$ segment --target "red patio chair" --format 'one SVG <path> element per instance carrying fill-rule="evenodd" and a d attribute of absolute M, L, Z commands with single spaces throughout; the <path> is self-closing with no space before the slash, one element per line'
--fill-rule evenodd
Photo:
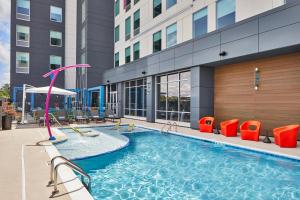
<path fill-rule="evenodd" d="M 221 125 L 221 132 L 224 136 L 229 137 L 236 137 L 237 135 L 238 126 L 239 120 L 237 119 L 233 119 L 231 120 L 226 121 L 222 122 L 221 121 L 220 127 Z"/>
<path fill-rule="evenodd" d="M 215 120 L 214 117 L 204 117 L 200 119 L 199 122 L 199 131 L 202 132 L 213 133 L 214 121 Z"/>
<path fill-rule="evenodd" d="M 259 137 L 260 133 L 261 123 L 258 121 L 245 121 L 240 127 L 241 139 L 244 140 L 248 140 L 259 141 Z M 254 130 L 250 129 L 252 125 L 253 126 L 256 128 Z"/>
<path fill-rule="evenodd" d="M 275 144 L 279 145 L 280 147 L 295 148 L 297 147 L 297 135 L 299 131 L 299 125 L 290 125 L 282 127 L 276 128 L 273 131 L 275 139 Z"/>

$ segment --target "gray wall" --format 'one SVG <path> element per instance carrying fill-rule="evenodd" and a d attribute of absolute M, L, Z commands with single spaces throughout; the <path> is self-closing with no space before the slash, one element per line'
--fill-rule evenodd
<path fill-rule="evenodd" d="M 101 80 L 104 85 L 108 79 L 111 83 L 135 79 L 141 77 L 144 70 L 147 76 L 168 72 L 181 69 L 188 69 L 194 66 L 202 66 L 215 67 L 220 65 L 273 55 L 281 54 L 300 50 L 300 1 L 293 3 L 289 3 L 285 5 L 253 17 L 216 31 L 207 34 L 203 36 L 180 44 L 173 47 L 119 67 L 110 69 L 105 72 Z M 223 51 L 227 52 L 227 56 L 220 56 L 219 53 Z"/>
<path fill-rule="evenodd" d="M 101 77 L 104 71 L 113 67 L 114 59 L 114 1 L 108 0 L 86 0 L 87 10 L 87 19 L 84 25 L 81 23 L 81 10 L 82 0 L 80 0 L 78 4 L 78 26 L 77 52 L 77 60 L 80 61 L 80 57 L 83 52 L 86 52 L 87 58 L 86 62 L 93 67 L 88 69 L 88 87 L 98 86 L 100 82 Z M 86 49 L 81 50 L 81 30 L 85 24 L 87 26 L 87 30 L 86 37 L 87 35 Z"/>
<path fill-rule="evenodd" d="M 50 30 L 59 31 L 63 33 L 63 42 L 64 40 L 64 16 L 63 19 L 63 23 L 56 23 L 50 21 L 50 5 L 58 6 L 63 8 L 63 14 L 65 10 L 64 7 L 65 4 L 64 1 L 52 0 L 43 1 L 35 0 L 31 0 L 30 21 L 27 21 L 16 19 L 16 0 L 13 0 L 11 6 L 11 52 L 11 83 L 12 87 L 16 86 L 20 86 L 25 83 L 35 86 L 44 86 L 49 85 L 50 79 L 48 78 L 44 78 L 41 76 L 49 71 L 49 55 L 56 55 L 62 57 L 62 63 L 64 60 L 64 43 L 62 47 L 50 47 Z M 30 74 L 22 74 L 16 73 L 16 51 L 26 52 L 30 52 Z M 16 25 L 24 25 L 30 27 L 30 47 L 20 47 L 16 46 Z M 56 86 L 60 87 L 64 87 L 64 74 L 62 73 L 58 78 L 56 82 Z"/>

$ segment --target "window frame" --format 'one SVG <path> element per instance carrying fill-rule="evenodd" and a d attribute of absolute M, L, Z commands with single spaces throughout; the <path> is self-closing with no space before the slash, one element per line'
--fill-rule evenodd
<path fill-rule="evenodd" d="M 235 23 L 236 23 L 236 7 L 237 9 L 236 1 L 234 1 L 234 22 L 232 24 L 228 24 L 224 26 L 219 26 L 219 22 L 218 11 L 218 3 L 222 2 L 223 1 L 228 1 L 226 0 L 217 0 L 216 3 L 216 30 L 221 29 L 229 25 L 231 25 Z"/>
<path fill-rule="evenodd" d="M 135 36 L 140 33 L 140 16 L 141 18 L 140 13 L 140 9 L 139 9 L 135 11 L 133 15 L 133 26 L 134 36 Z M 138 21 L 138 26 L 136 29 L 135 27 L 136 21 Z M 135 17 L 138 13 L 138 19 L 139 20 L 135 20 Z"/>
<path fill-rule="evenodd" d="M 175 0 L 175 3 L 168 7 L 168 1 L 170 0 L 166 0 L 166 10 L 170 9 L 171 8 L 177 4 L 177 0 Z"/>
<path fill-rule="evenodd" d="M 114 43 L 118 43 L 116 42 L 120 41 L 120 25 L 117 25 L 114 30 Z M 117 35 L 116 34 L 116 30 L 118 30 L 118 35 Z M 117 37 L 117 41 L 116 39 L 116 35 Z"/>
<path fill-rule="evenodd" d="M 125 20 L 125 41 L 129 40 L 131 37 L 131 16 L 128 16 Z M 129 29 L 128 27 L 129 32 L 127 35 L 127 23 L 129 23 Z"/>
<path fill-rule="evenodd" d="M 206 15 L 205 15 L 207 18 L 207 22 L 206 22 L 207 24 L 206 31 L 205 35 L 207 32 L 208 34 L 208 7 L 206 7 L 208 6 L 204 7 L 194 12 L 192 16 L 192 30 L 193 28 L 192 32 L 193 31 L 192 35 L 193 33 L 193 38 L 197 38 L 197 37 L 201 36 L 201 35 L 196 36 L 195 33 L 195 29 L 196 31 L 195 26 L 195 21 L 194 19 L 196 14 L 202 11 L 206 10 Z M 203 34 L 204 35 L 203 33 L 202 36 Z"/>
<path fill-rule="evenodd" d="M 62 67 L 62 61 L 63 63 L 62 59 L 63 61 L 62 56 L 53 55 L 49 55 L 49 68 L 50 70 L 54 70 L 55 69 L 51 69 L 51 57 L 59 57 L 60 59 L 60 67 L 59 68 L 55 68 L 58 69 Z"/>
<path fill-rule="evenodd" d="M 154 2 L 157 0 L 152 0 L 152 15 L 153 19 L 157 17 L 162 14 L 162 0 L 158 0 L 160 1 L 160 4 L 157 5 L 160 7 L 160 13 L 156 14 L 155 9 L 155 8 L 158 6 L 154 7 Z"/>
<path fill-rule="evenodd" d="M 114 67 L 119 67 L 120 65 L 120 56 L 119 52 L 116 52 L 114 55 Z M 116 57 L 119 57 L 118 58 L 118 65 L 116 65 Z M 118 55 L 119 56 L 117 56 L 117 55 Z"/>
<path fill-rule="evenodd" d="M 30 21 L 31 11 L 31 2 L 32 1 L 28 0 L 29 2 L 29 14 L 27 15 L 28 14 L 19 13 L 18 10 L 18 0 L 16 2 L 16 19 L 27 21 Z"/>
<path fill-rule="evenodd" d="M 133 59 L 134 61 L 140 59 L 140 42 L 139 41 L 133 44 Z M 138 47 L 138 56 L 136 59 L 135 51 L 136 53 L 135 48 L 137 45 Z"/>
<path fill-rule="evenodd" d="M 152 39 L 152 47 L 153 51 L 151 52 L 155 53 L 158 52 L 162 50 L 162 31 L 160 31 L 162 30 L 158 31 L 154 33 L 153 32 Z M 155 49 L 154 46 L 155 48 L 154 41 L 154 37 L 156 34 L 160 34 L 160 50 L 155 51 Z"/>
<path fill-rule="evenodd" d="M 52 5 L 50 5 L 50 20 L 51 22 L 62 23 L 63 21 L 63 8 L 61 7 L 56 6 Z M 52 20 L 51 16 L 52 12 L 51 14 L 51 10 L 52 6 L 54 8 L 60 8 L 61 10 L 61 21 L 58 21 Z"/>
<path fill-rule="evenodd" d="M 19 25 L 17 23 L 16 28 L 16 46 L 25 47 L 30 47 L 30 28 L 29 26 Z M 18 26 L 21 27 L 27 27 L 29 30 L 28 37 L 28 41 L 23 40 L 19 40 L 18 37 Z M 24 45 L 20 44 L 23 42 L 24 42 Z M 27 43 L 28 45 L 25 44 Z"/>
<path fill-rule="evenodd" d="M 131 48 L 129 45 L 126 49 L 125 47 L 125 64 L 127 64 L 131 62 Z M 129 52 L 129 61 L 127 61 L 127 59 L 126 52 Z M 129 51 L 127 51 L 127 50 L 128 50 Z"/>
<path fill-rule="evenodd" d="M 17 51 L 16 52 L 15 56 L 16 54 L 16 60 L 15 58 L 16 62 L 16 70 L 15 68 L 16 72 L 16 73 L 21 74 L 29 74 L 30 72 L 30 54 L 29 52 Z M 28 56 L 28 63 L 27 65 L 29 66 L 25 67 L 18 67 L 18 62 L 17 57 L 18 57 L 17 55 L 18 53 L 23 54 L 27 54 Z M 27 72 L 22 72 L 18 71 L 18 68 L 28 68 Z"/>
<path fill-rule="evenodd" d="M 174 23 L 166 27 L 166 48 L 169 48 L 173 46 L 177 45 L 177 41 L 178 43 L 177 38 L 177 22 Z M 176 26 L 176 40 L 175 44 L 173 44 L 170 46 L 168 46 L 168 29 L 172 27 L 172 26 Z"/>
<path fill-rule="evenodd" d="M 63 45 L 63 33 L 59 31 L 50 30 L 49 33 L 50 42 L 50 46 L 57 47 L 62 47 Z M 54 32 L 62 34 L 61 35 L 61 39 L 59 40 L 61 40 L 60 45 L 53 45 L 51 42 L 51 32 Z"/>

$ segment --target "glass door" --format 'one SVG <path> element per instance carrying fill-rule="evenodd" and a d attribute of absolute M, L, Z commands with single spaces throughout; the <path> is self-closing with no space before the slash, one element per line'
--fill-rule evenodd
<path fill-rule="evenodd" d="M 117 96 L 117 92 L 115 91 L 116 92 L 111 92 L 110 95 L 110 108 L 113 112 L 114 114 L 118 116 L 118 109 Z"/>

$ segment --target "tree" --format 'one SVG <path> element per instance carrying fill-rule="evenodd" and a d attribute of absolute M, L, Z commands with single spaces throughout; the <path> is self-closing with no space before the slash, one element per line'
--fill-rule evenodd
<path fill-rule="evenodd" d="M 0 98 L 10 98 L 10 85 L 8 84 L 4 84 L 0 90 Z"/>

